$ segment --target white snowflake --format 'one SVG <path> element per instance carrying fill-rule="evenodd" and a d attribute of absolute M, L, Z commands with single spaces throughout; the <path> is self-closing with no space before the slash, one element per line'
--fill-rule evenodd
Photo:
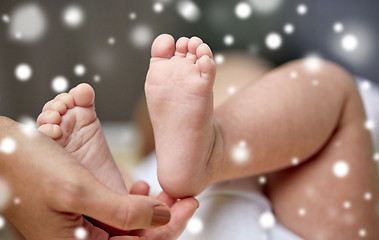
<path fill-rule="evenodd" d="M 68 87 L 69 87 L 69 83 L 66 77 L 62 76 L 58 76 L 54 77 L 51 83 L 52 90 L 56 93 L 61 93 L 67 91 Z"/>
<path fill-rule="evenodd" d="M 245 141 L 240 141 L 232 150 L 232 158 L 235 162 L 239 163 L 243 163 L 247 161 L 249 159 L 250 153 L 249 148 L 248 150 L 247 145 Z"/>
<path fill-rule="evenodd" d="M 298 77 L 298 73 L 296 71 L 292 71 L 290 72 L 290 76 L 293 80 L 294 79 Z"/>
<path fill-rule="evenodd" d="M 182 0 L 177 2 L 177 10 L 180 16 L 184 18 L 186 20 L 192 22 L 194 22 L 200 19 L 201 14 L 200 9 L 193 1 L 187 0 Z"/>
<path fill-rule="evenodd" d="M 137 14 L 135 12 L 131 12 L 130 14 L 129 12 L 129 19 L 134 20 L 137 18 Z"/>
<path fill-rule="evenodd" d="M 9 23 L 10 21 L 10 19 L 8 15 L 7 14 L 3 14 L 2 17 L 2 21 L 5 23 Z"/>
<path fill-rule="evenodd" d="M 75 75 L 79 76 L 83 76 L 86 72 L 86 67 L 82 64 L 77 64 L 76 66 L 75 64 L 74 71 Z"/>
<path fill-rule="evenodd" d="M 259 220 L 261 227 L 266 229 L 271 228 L 275 225 L 276 221 L 274 215 L 270 212 L 265 212 L 260 216 Z"/>
<path fill-rule="evenodd" d="M 5 220 L 0 214 L 0 230 L 4 228 L 5 226 Z"/>
<path fill-rule="evenodd" d="M 66 7 L 63 12 L 63 20 L 66 26 L 70 27 L 71 28 L 77 28 L 81 26 L 83 24 L 85 16 L 84 17 L 84 12 L 81 7 L 80 7 L 76 5 L 71 5 L 67 7 Z"/>
<path fill-rule="evenodd" d="M 365 229 L 360 229 L 358 233 L 359 236 L 362 237 L 366 237 L 367 233 Z"/>
<path fill-rule="evenodd" d="M 202 220 L 196 217 L 192 217 L 189 221 L 187 225 L 186 230 L 190 233 L 194 235 L 201 233 L 203 229 L 204 225 Z"/>
<path fill-rule="evenodd" d="M 290 34 L 294 33 L 295 29 L 294 25 L 290 23 L 288 23 L 284 25 L 283 29 L 286 34 Z"/>
<path fill-rule="evenodd" d="M 265 43 L 268 48 L 272 50 L 276 50 L 280 48 L 282 45 L 282 36 L 275 32 L 271 32 L 273 33 L 270 33 L 266 36 Z"/>
<path fill-rule="evenodd" d="M 246 19 L 250 17 L 252 13 L 252 9 L 250 4 L 246 2 L 239 2 L 235 7 L 235 13 L 238 18 L 242 19 Z"/>
<path fill-rule="evenodd" d="M 363 80 L 365 81 L 362 81 L 360 85 L 363 90 L 367 90 L 371 89 L 371 82 L 367 80 Z"/>
<path fill-rule="evenodd" d="M 340 22 L 336 22 L 335 24 L 334 22 L 333 29 L 336 33 L 339 33 L 343 31 L 344 29 L 344 27 L 342 23 Z"/>
<path fill-rule="evenodd" d="M 164 4 L 160 2 L 156 2 L 155 4 L 154 2 L 153 9 L 153 10 L 155 13 L 159 13 L 163 12 L 164 8 Z"/>
<path fill-rule="evenodd" d="M 268 181 L 267 180 L 265 176 L 261 176 L 258 178 L 258 182 L 263 185 L 264 184 Z"/>
<path fill-rule="evenodd" d="M 349 166 L 345 161 L 339 160 L 341 161 L 337 161 L 333 166 L 333 172 L 336 177 L 342 178 L 347 176 L 349 172 Z"/>
<path fill-rule="evenodd" d="M 300 208 L 298 211 L 298 214 L 302 217 L 306 215 L 306 210 L 304 208 Z"/>
<path fill-rule="evenodd" d="M 14 152 L 16 149 L 16 144 L 15 140 L 9 137 L 3 138 L 0 144 L 0 151 L 6 154 L 10 154 Z"/>
<path fill-rule="evenodd" d="M 154 35 L 152 30 L 151 27 L 145 24 L 140 24 L 136 25 L 131 29 L 130 36 L 131 43 L 136 47 L 139 48 L 146 48 L 150 46 L 153 40 Z"/>
<path fill-rule="evenodd" d="M 15 69 L 15 75 L 18 80 L 24 82 L 24 81 L 28 81 L 31 77 L 33 72 L 31 66 L 25 63 L 20 63 L 22 64 L 17 65 Z"/>
<path fill-rule="evenodd" d="M 348 52 L 355 51 L 358 46 L 359 43 L 357 38 L 356 36 L 351 34 L 344 35 L 341 41 L 341 45 L 344 50 Z"/>
<path fill-rule="evenodd" d="M 86 239 L 88 234 L 87 230 L 86 229 L 82 227 L 77 227 L 79 228 L 76 228 L 74 233 L 75 237 L 75 238 L 80 239 Z"/>
<path fill-rule="evenodd" d="M 364 199 L 368 201 L 370 201 L 372 198 L 372 194 L 370 192 L 366 192 L 364 195 Z"/>
<path fill-rule="evenodd" d="M 23 42 L 28 43 L 35 42 L 41 39 L 46 31 L 47 27 L 47 19 L 44 12 L 40 6 L 34 3 L 26 3 L 20 5 L 12 12 L 11 19 L 8 30 L 8 33 L 11 38 L 15 38 Z"/>
<path fill-rule="evenodd" d="M 346 200 L 343 204 L 343 207 L 346 209 L 350 209 L 351 207 L 351 202 L 347 201 Z"/>
<path fill-rule="evenodd" d="M 228 35 L 225 35 L 223 40 L 225 45 L 230 46 L 234 44 L 234 36 L 230 34 L 226 34 Z"/>
<path fill-rule="evenodd" d="M 376 152 L 373 156 L 374 161 L 379 162 L 379 152 Z"/>
<path fill-rule="evenodd" d="M 227 88 L 229 89 L 227 90 L 229 95 L 233 95 L 236 91 L 236 87 L 235 86 L 231 86 Z"/>
<path fill-rule="evenodd" d="M 368 130 L 373 130 L 375 128 L 375 124 L 374 121 L 369 119 L 369 121 L 368 119 L 365 123 L 365 128 Z"/>
<path fill-rule="evenodd" d="M 299 158 L 295 157 L 294 156 L 291 160 L 292 165 L 296 166 L 297 165 L 299 164 Z"/>
<path fill-rule="evenodd" d="M 307 6 L 304 4 L 299 4 L 297 7 L 297 11 L 299 15 L 303 15 L 307 14 L 308 10 Z"/>
<path fill-rule="evenodd" d="M 110 45 L 114 45 L 116 43 L 116 39 L 113 37 L 109 37 L 108 40 L 108 44 Z"/>
<path fill-rule="evenodd" d="M 225 62 L 225 58 L 224 55 L 220 54 L 215 54 L 214 59 L 215 63 L 219 65 L 223 64 Z"/>

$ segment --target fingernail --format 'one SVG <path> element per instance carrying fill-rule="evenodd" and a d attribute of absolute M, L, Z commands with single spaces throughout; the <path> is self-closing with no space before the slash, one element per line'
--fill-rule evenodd
<path fill-rule="evenodd" d="M 153 209 L 153 214 L 151 222 L 151 226 L 161 226 L 167 224 L 170 220 L 171 216 L 169 208 L 166 206 L 158 205 L 160 206 L 155 206 Z"/>

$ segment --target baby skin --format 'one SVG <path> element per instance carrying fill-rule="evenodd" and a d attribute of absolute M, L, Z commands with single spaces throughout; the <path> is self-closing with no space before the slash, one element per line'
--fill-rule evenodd
<path fill-rule="evenodd" d="M 50 101 L 45 104 L 42 111 L 37 120 L 38 130 L 45 135 L 51 138 L 61 145 L 64 149 L 79 161 L 101 182 L 114 191 L 120 194 L 127 194 L 128 192 L 121 173 L 116 165 L 106 141 L 98 118 L 97 118 L 94 106 L 94 100 L 95 94 L 93 89 L 87 84 L 80 84 L 69 92 L 60 94 Z"/>
<path fill-rule="evenodd" d="M 373 157 L 374 152 L 369 132 L 364 126 L 366 119 L 365 112 L 353 79 L 347 72 L 332 63 L 320 60 L 320 69 L 309 69 L 306 60 L 293 61 L 272 71 L 237 93 L 214 111 L 212 89 L 215 77 L 216 69 L 210 48 L 198 38 L 180 38 L 176 43 L 170 35 L 165 34 L 157 37 L 152 46 L 150 68 L 148 72 L 145 87 L 148 108 L 154 131 L 158 164 L 158 177 L 161 185 L 166 192 L 176 198 L 197 195 L 212 183 L 255 175 L 267 174 L 269 178 L 265 191 L 272 203 L 277 220 L 304 239 L 379 239 L 379 195 L 378 172 Z M 234 156 L 235 149 L 243 147 L 245 153 L 243 159 Z"/>

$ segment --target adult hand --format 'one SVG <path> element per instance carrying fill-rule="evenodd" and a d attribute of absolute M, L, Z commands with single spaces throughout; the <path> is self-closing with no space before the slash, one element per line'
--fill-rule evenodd
<path fill-rule="evenodd" d="M 116 236 L 109 239 L 112 240 L 128 240 L 132 239 L 139 240 L 173 240 L 177 239 L 184 230 L 188 221 L 192 216 L 195 212 L 199 205 L 198 201 L 193 197 L 182 199 L 178 201 L 172 198 L 163 191 L 158 197 L 158 199 L 166 203 L 170 207 L 171 213 L 171 218 L 168 224 L 158 228 L 141 230 L 133 231 L 127 236 Z M 131 194 L 148 195 L 149 187 L 145 182 L 138 182 L 134 184 L 131 190 Z"/>
<path fill-rule="evenodd" d="M 87 234 L 87 239 L 101 240 L 109 238 L 108 234 L 101 229 L 94 226 L 81 216 L 85 215 L 122 230 L 143 229 L 155 227 L 166 224 L 170 219 L 170 213 L 168 207 L 160 201 L 151 197 L 135 195 L 120 195 L 115 193 L 96 180 L 86 168 L 68 154 L 55 142 L 33 130 L 26 133 L 22 129 L 21 125 L 5 117 L 0 117 L 0 145 L 7 138 L 7 144 L 2 145 L 0 149 L 0 178 L 9 185 L 10 193 L 9 200 L 16 197 L 20 200 L 20 204 L 14 204 L 12 200 L 2 211 L 5 217 L 28 239 L 32 240 L 37 239 L 80 239 L 80 235 L 76 238 L 75 234 L 78 229 L 84 229 Z M 135 239 L 134 236 L 125 236 L 125 239 Z M 16 145 L 12 152 L 12 143 Z"/>

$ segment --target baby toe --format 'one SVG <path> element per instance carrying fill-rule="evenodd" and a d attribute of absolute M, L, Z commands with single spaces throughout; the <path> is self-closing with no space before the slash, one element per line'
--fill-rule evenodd
<path fill-rule="evenodd" d="M 211 82 L 213 84 L 215 78 L 216 70 L 216 65 L 212 59 L 207 55 L 203 55 L 197 62 L 198 67 L 201 73 L 201 77 L 206 80 Z"/>
<path fill-rule="evenodd" d="M 62 131 L 59 125 L 53 124 L 44 124 L 38 128 L 38 131 L 54 140 L 55 140 L 61 137 L 62 135 Z"/>
<path fill-rule="evenodd" d="M 188 45 L 189 39 L 186 37 L 182 37 L 180 38 L 179 38 L 176 44 L 176 49 L 175 56 L 182 57 L 186 57 L 188 50 Z"/>
<path fill-rule="evenodd" d="M 152 45 L 151 51 L 151 55 L 153 59 L 156 58 L 166 58 L 168 59 L 174 56 L 175 48 L 175 43 L 174 39 L 171 35 L 167 34 L 162 34 L 157 37 L 154 41 Z"/>
<path fill-rule="evenodd" d="M 61 115 L 56 111 L 51 110 L 48 110 L 44 111 L 38 116 L 37 121 L 37 125 L 40 126 L 44 124 L 60 124 L 61 120 Z"/>
<path fill-rule="evenodd" d="M 58 112 L 61 115 L 65 114 L 67 112 L 67 108 L 66 104 L 62 101 L 58 99 L 53 99 L 45 104 L 42 111 L 45 111 L 50 110 Z"/>
<path fill-rule="evenodd" d="M 54 98 L 60 100 L 65 103 L 68 109 L 70 109 L 74 107 L 74 100 L 72 96 L 70 94 L 66 93 L 62 93 L 58 95 Z"/>
<path fill-rule="evenodd" d="M 197 37 L 193 37 L 189 40 L 188 45 L 188 49 L 187 58 L 194 62 L 194 64 L 197 59 L 196 52 L 197 48 L 204 42 L 199 38 Z"/>
<path fill-rule="evenodd" d="M 80 84 L 76 87 L 70 90 L 69 94 L 72 96 L 74 103 L 76 106 L 85 107 L 90 107 L 93 105 L 95 96 L 95 93 L 93 89 L 89 84 L 83 83 L 81 84 Z"/>
<path fill-rule="evenodd" d="M 196 50 L 196 55 L 199 60 L 202 56 L 204 56 L 205 55 L 212 59 L 213 57 L 213 56 L 212 52 L 210 48 L 207 44 L 203 43 L 201 45 L 200 44 Z"/>

